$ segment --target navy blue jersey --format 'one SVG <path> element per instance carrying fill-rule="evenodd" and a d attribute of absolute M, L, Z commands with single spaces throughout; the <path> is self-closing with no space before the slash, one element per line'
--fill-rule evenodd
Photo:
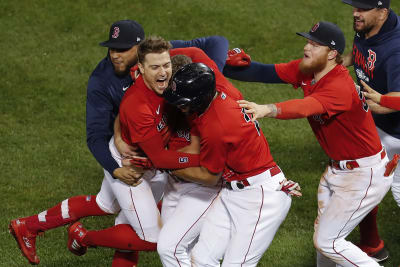
<path fill-rule="evenodd" d="M 125 92 L 133 82 L 129 72 L 126 76 L 120 77 L 115 74 L 112 63 L 107 55 L 97 66 L 89 78 L 87 90 L 86 117 L 87 144 L 91 152 L 102 167 L 112 174 L 115 169 L 119 167 L 117 163 L 110 154 L 108 143 L 114 133 L 113 127 L 115 118 L 118 113 L 120 103 Z M 200 38 L 188 41 L 171 41 L 174 48 L 195 46 L 203 50 L 210 58 L 214 60 L 221 72 L 225 64 L 229 44 L 226 38 L 219 36 L 212 36 L 210 37 Z"/>
<path fill-rule="evenodd" d="M 356 33 L 354 38 L 353 49 L 353 60 L 354 68 L 357 78 L 358 83 L 360 84 L 360 80 L 364 80 L 368 85 L 377 91 L 382 94 L 386 94 L 390 92 L 400 92 L 400 18 L 391 10 L 387 19 L 378 34 L 366 39 L 363 34 Z M 373 114 L 375 124 L 381 129 L 392 136 L 400 139 L 400 111 L 388 114 Z"/>

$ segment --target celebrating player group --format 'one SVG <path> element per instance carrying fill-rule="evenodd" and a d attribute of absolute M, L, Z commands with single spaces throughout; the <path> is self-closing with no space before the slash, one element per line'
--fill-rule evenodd
<path fill-rule="evenodd" d="M 101 60 L 89 78 L 86 107 L 87 145 L 104 170 L 104 177 L 98 194 L 71 197 L 37 214 L 12 220 L 8 228 L 29 264 L 40 264 L 36 251 L 36 237 L 48 230 L 68 224 L 68 249 L 77 256 L 83 256 L 90 247 L 106 247 L 115 249 L 112 267 L 139 266 L 139 251 L 157 251 L 163 266 L 256 266 L 288 214 L 293 196 L 302 196 L 300 185 L 286 176 L 271 154 L 268 142 L 257 120 L 266 117 L 284 120 L 306 118 L 318 142 L 330 160 L 320 180 L 318 190 L 318 207 L 313 240 L 317 255 L 316 266 L 378 266 L 390 256 L 377 228 L 378 205 L 390 189 L 400 208 L 400 172 L 397 166 L 400 150 L 400 48 L 400 19 L 390 8 L 390 0 L 341 0 L 353 8 L 355 34 L 351 53 L 345 55 L 345 38 L 341 29 L 331 22 L 321 21 L 313 25 L 308 32 L 297 32 L 305 41 L 303 58 L 280 64 L 265 64 L 254 61 L 240 48 L 229 50 L 228 40 L 220 35 L 184 41 L 167 41 L 160 37 L 146 37 L 142 26 L 134 20 L 120 20 L 111 25 L 108 40 L 99 44 L 108 48 L 107 56 Z M 244 81 L 266 83 L 287 83 L 303 91 L 305 98 L 267 104 L 258 104 L 244 100 L 242 94 L 227 78 Z M 79 221 L 82 217 L 115 215 L 115 224 L 105 229 L 89 230 Z M 360 229 L 360 244 L 356 245 L 345 239 L 358 225 Z M 352 66 L 358 79 L 354 82 L 346 67 Z"/>

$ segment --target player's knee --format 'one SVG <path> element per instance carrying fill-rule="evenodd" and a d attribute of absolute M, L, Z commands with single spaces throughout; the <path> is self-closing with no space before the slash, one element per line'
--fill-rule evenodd
<path fill-rule="evenodd" d="M 175 246 L 173 246 L 167 242 L 166 243 L 164 239 L 159 239 L 157 243 L 157 251 L 161 259 L 174 257 L 175 250 Z"/>
<path fill-rule="evenodd" d="M 328 238 L 323 235 L 322 235 L 317 232 L 315 232 L 313 237 L 314 247 L 323 254 L 327 252 L 332 248 L 333 240 L 328 239 Z"/>

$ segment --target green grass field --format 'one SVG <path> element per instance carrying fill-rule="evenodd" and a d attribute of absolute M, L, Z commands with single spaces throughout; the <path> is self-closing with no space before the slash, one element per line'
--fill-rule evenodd
<path fill-rule="evenodd" d="M 0 178 L 1 213 L 0 224 L 0 266 L 28 266 L 27 261 L 22 256 L 7 228 L 9 221 L 14 218 L 31 215 L 46 209 L 71 196 L 98 193 L 103 176 L 102 169 L 87 149 L 85 130 L 85 104 L 87 80 L 94 67 L 106 54 L 106 50 L 97 44 L 107 39 L 110 23 L 122 19 L 135 19 L 143 25 L 147 34 L 160 35 L 167 39 L 188 39 L 209 35 L 222 35 L 230 39 L 230 47 L 242 47 L 251 55 L 253 60 L 270 63 L 285 62 L 302 56 L 304 39 L 296 35 L 295 31 L 307 31 L 318 20 L 327 20 L 338 24 L 345 33 L 347 41 L 346 52 L 350 51 L 353 33 L 352 26 L 352 8 L 338 1 L 321 0 L 252 0 L 248 1 L 222 0 L 193 0 L 99 1 L 1 0 L 0 5 L 1 52 L 0 79 L 0 164 L 2 172 Z M 315 253 L 312 241 L 314 219 L 316 215 L 316 195 L 319 179 L 328 161 L 315 139 L 306 120 L 282 121 L 263 119 L 260 123 L 269 142 L 274 157 L 288 177 L 301 183 L 303 190 L 303 198 L 294 200 L 288 216 L 259 264 L 266 267 L 315 266 Z M 42 266 L 110 266 L 113 250 L 105 248 L 91 249 L 85 256 L 76 257 L 66 249 L 66 226 L 50 231 L 36 242 Z M 400 212 L 390 192 L 380 206 L 379 219 L 380 233 L 392 256 L 383 266 L 398 266 L 400 262 L 400 233 L 399 224 Z M 248 100 L 267 103 L 302 97 L 301 92 L 293 90 L 288 85 L 269 85 L 234 82 Z M 114 217 L 84 218 L 83 223 L 91 230 L 112 226 Z M 141 253 L 140 266 L 162 266 L 156 253 Z M 356 229 L 348 238 L 356 243 L 359 237 Z M 399 1 L 392 1 L 392 8 L 399 14 L 400 6 Z"/>

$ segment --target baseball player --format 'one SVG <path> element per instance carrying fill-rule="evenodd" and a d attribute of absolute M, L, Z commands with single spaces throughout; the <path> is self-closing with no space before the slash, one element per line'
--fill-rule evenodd
<path fill-rule="evenodd" d="M 173 170 L 173 174 L 189 181 L 210 185 L 218 183 L 219 175 L 226 166 L 231 170 L 223 175 L 225 182 L 219 197 L 210 209 L 207 215 L 201 231 L 198 243 L 194 247 L 191 257 L 193 266 L 220 266 L 220 260 L 224 257 L 222 266 L 256 266 L 261 257 L 271 242 L 277 230 L 289 211 L 291 200 L 290 196 L 280 190 L 286 179 L 279 167 L 275 163 L 270 153 L 268 144 L 257 122 L 251 122 L 251 118 L 238 106 L 235 98 L 224 92 L 234 90 L 216 83 L 216 74 L 203 63 L 192 63 L 181 68 L 174 76 L 171 87 L 163 93 L 163 97 L 171 104 L 177 107 L 187 114 L 191 124 L 198 132 L 201 141 L 200 156 L 200 167 Z M 299 189 L 297 183 L 294 188 Z"/>
<path fill-rule="evenodd" d="M 307 118 L 312 129 L 319 143 L 331 161 L 321 178 L 318 190 L 318 215 L 315 222 L 314 244 L 317 250 L 317 266 L 381 266 L 366 254 L 361 249 L 345 239 L 360 222 L 383 198 L 389 189 L 393 178 L 392 170 L 385 167 L 389 161 L 385 150 L 382 146 L 370 112 L 362 93 L 355 86 L 346 68 L 341 64 L 343 60 L 341 56 L 345 47 L 345 39 L 341 30 L 334 24 L 322 21 L 313 26 L 309 33 L 297 33 L 308 40 L 304 48 L 304 58 L 287 63 L 270 66 L 269 70 L 275 73 L 268 75 L 278 77 L 283 82 L 291 84 L 296 88 L 301 87 L 304 93 L 304 99 L 296 99 L 274 104 L 260 105 L 245 101 L 240 101 L 240 106 L 253 115 L 253 120 L 263 117 L 270 117 L 280 119 L 286 119 Z"/>
<path fill-rule="evenodd" d="M 204 186 L 197 183 L 192 183 L 170 176 L 166 188 L 163 200 L 162 213 L 161 213 L 163 225 L 159 236 L 157 248 L 161 260 L 164 266 L 191 266 L 190 256 L 188 252 L 196 241 L 198 237 L 208 211 L 216 199 L 221 188 L 220 182 L 215 186 Z M 169 54 L 173 55 L 172 62 L 178 57 L 184 58 L 181 63 L 173 69 L 174 72 L 180 67 L 192 62 L 200 62 L 205 64 L 215 70 L 216 80 L 217 85 L 226 87 L 231 89 L 227 93 L 236 99 L 242 99 L 242 95 L 237 89 L 232 86 L 226 86 L 229 82 L 218 69 L 215 63 L 201 50 L 197 48 L 172 49 Z M 194 141 L 198 144 L 195 152 L 199 153 L 200 140 L 196 131 L 191 136 L 192 146 Z M 168 147 L 171 148 L 171 140 Z"/>
<path fill-rule="evenodd" d="M 136 51 L 138 43 L 144 39 L 144 32 L 142 28 L 137 22 L 129 20 L 114 22 L 110 29 L 109 40 L 100 44 L 109 48 L 108 54 L 98 65 L 89 79 L 87 102 L 87 136 L 89 148 L 99 162 L 104 168 L 106 177 L 114 183 L 131 183 L 136 181 L 137 173 L 133 172 L 130 167 L 122 167 L 118 162 L 121 158 L 115 149 L 109 150 L 109 141 L 113 134 L 114 119 L 117 115 L 120 102 L 124 93 L 133 81 L 129 71 L 131 66 L 137 63 Z M 67 199 L 53 207 L 38 214 L 24 218 L 12 220 L 9 227 L 17 242 L 23 254 L 31 264 L 39 264 L 39 259 L 36 253 L 36 236 L 40 233 L 75 221 L 82 217 L 108 215 L 118 211 L 118 204 L 108 203 L 111 208 L 107 210 L 99 201 L 102 195 L 112 194 L 112 190 L 105 183 L 98 195 L 78 196 Z M 95 235 L 97 241 L 102 241 L 101 245 L 110 247 L 129 246 L 133 250 L 132 242 L 141 240 L 129 225 L 120 226 L 91 233 L 87 236 Z M 226 38 L 215 36 L 206 38 L 201 38 L 190 41 L 174 41 L 170 42 L 176 47 L 189 46 L 199 46 L 212 56 L 222 70 L 225 61 L 228 44 Z M 119 262 L 124 265 L 129 260 L 133 266 L 137 261 L 137 253 L 133 252 L 128 253 L 116 251 L 113 262 L 117 267 Z M 120 142 L 122 148 L 122 156 L 128 156 L 136 153 L 134 148 Z M 130 231 L 131 236 L 136 236 L 136 239 L 125 240 Z M 148 249 L 149 244 L 144 241 L 141 245 Z M 77 252 L 78 255 L 87 250 L 83 249 Z M 155 244 L 151 244 L 152 249 L 155 250 Z M 107 239 L 107 235 L 115 237 Z M 70 246 L 72 252 L 72 239 Z M 119 237 L 123 241 L 118 241 Z"/>
<path fill-rule="evenodd" d="M 355 33 L 352 52 L 345 57 L 344 65 L 347 66 L 353 65 L 358 84 L 366 89 L 365 84 L 369 86 L 387 97 L 394 96 L 400 96 L 400 19 L 390 8 L 390 0 L 357 0 L 355 1 L 343 0 L 343 2 L 352 6 L 354 22 L 353 26 Z M 366 100 L 371 110 L 382 144 L 384 145 L 389 157 L 393 157 L 393 155 L 400 152 L 400 113 L 392 109 L 377 105 L 372 100 Z M 361 246 L 363 250 L 376 259 L 380 261 L 387 259 L 389 255 L 387 251 L 384 247 L 384 242 L 379 238 L 376 220 L 377 212 L 377 207 L 363 221 L 360 225 L 361 239 Z M 391 188 L 393 196 L 398 205 L 400 206 L 400 171 L 398 167 L 395 173 L 393 183 Z"/>

